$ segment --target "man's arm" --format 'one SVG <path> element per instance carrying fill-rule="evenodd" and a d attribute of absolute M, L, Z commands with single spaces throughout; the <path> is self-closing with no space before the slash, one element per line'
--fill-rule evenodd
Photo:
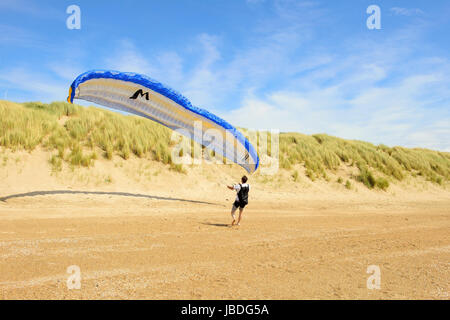
<path fill-rule="evenodd" d="M 234 186 L 231 186 L 227 185 L 227 188 L 231 190 L 234 190 Z"/>

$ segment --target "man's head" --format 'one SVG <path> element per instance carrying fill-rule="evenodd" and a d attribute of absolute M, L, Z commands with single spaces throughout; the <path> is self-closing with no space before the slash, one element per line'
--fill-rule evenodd
<path fill-rule="evenodd" d="M 246 183 L 248 179 L 245 175 L 241 178 L 242 183 Z"/>

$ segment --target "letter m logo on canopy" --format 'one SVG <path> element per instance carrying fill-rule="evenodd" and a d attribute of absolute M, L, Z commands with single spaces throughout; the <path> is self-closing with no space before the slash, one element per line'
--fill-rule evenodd
<path fill-rule="evenodd" d="M 149 92 L 145 92 L 145 94 L 142 89 L 140 89 L 136 91 L 130 98 L 131 99 L 137 99 L 138 97 L 139 96 L 144 97 L 145 95 L 145 99 L 148 100 L 149 100 Z"/>

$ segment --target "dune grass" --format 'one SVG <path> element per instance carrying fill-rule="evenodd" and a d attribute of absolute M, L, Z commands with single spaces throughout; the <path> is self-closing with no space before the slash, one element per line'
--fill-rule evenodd
<path fill-rule="evenodd" d="M 33 109 L 28 110 L 21 105 L 8 103 L 4 102 L 0 102 L 0 145 L 14 150 L 19 149 L 32 150 L 38 145 L 42 143 L 44 137 L 57 128 L 57 123 L 54 116 L 42 111 Z"/>
<path fill-rule="evenodd" d="M 73 166 L 91 166 L 95 160 L 102 156 L 107 159 L 111 159 L 115 155 L 128 159 L 132 153 L 139 158 L 147 157 L 168 164 L 172 170 L 183 172 L 183 168 L 172 163 L 170 151 L 170 130 L 156 123 L 134 116 L 127 116 L 101 109 L 92 107 L 86 108 L 62 102 L 47 104 L 37 102 L 21 104 L 10 103 L 0 100 L 0 145 L 14 150 L 21 149 L 30 151 L 40 144 L 48 150 L 57 152 L 50 160 L 55 169 L 61 168 L 63 160 Z M 101 150 L 101 155 L 97 154 L 98 150 Z"/>
<path fill-rule="evenodd" d="M 82 166 L 89 167 L 99 158 L 111 159 L 116 155 L 128 160 L 131 156 L 156 160 L 168 165 L 172 171 L 186 172 L 181 165 L 174 164 L 171 158 L 171 130 L 157 123 L 135 116 L 128 116 L 95 107 L 87 108 L 62 102 L 47 104 L 36 102 L 20 104 L 0 100 L 0 146 L 14 150 L 32 150 L 40 145 L 53 153 L 50 162 L 55 170 L 61 170 L 64 162 L 73 167 Z M 342 166 L 358 168 L 359 174 L 352 178 L 370 188 L 377 188 L 385 190 L 389 187 L 389 181 L 399 181 L 408 176 L 416 177 L 421 176 L 431 182 L 442 185 L 450 181 L 450 153 L 421 149 L 411 149 L 400 147 L 391 147 L 354 140 L 347 140 L 323 134 L 307 135 L 296 133 L 281 133 L 279 143 L 280 168 L 291 171 L 291 176 L 294 181 L 300 181 L 299 172 L 292 167 L 300 165 L 304 167 L 306 176 L 313 181 L 320 179 L 331 180 L 326 172 L 335 172 Z M 351 183 L 347 179 L 345 188 L 351 188 Z M 270 157 L 270 134 L 267 143 Z M 259 140 L 257 146 L 261 148 Z M 339 183 L 345 181 L 340 178 Z"/>
<path fill-rule="evenodd" d="M 347 140 L 323 134 L 311 135 L 306 135 L 298 133 L 280 133 L 280 167 L 289 170 L 293 165 L 302 164 L 306 170 L 306 176 L 313 180 L 319 179 L 326 176 L 326 171 L 336 171 L 340 166 L 344 165 L 358 167 L 360 174 L 354 179 L 361 182 L 369 188 L 379 188 L 384 190 L 389 187 L 389 179 L 400 181 L 407 176 L 422 176 L 429 181 L 439 184 L 450 181 L 450 153 L 436 151 L 425 149 L 411 149 L 400 147 L 388 147 L 384 145 L 377 146 L 367 142 L 352 140 Z"/>

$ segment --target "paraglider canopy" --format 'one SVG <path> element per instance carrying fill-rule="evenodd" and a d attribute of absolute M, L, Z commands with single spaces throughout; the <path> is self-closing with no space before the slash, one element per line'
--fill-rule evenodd
<path fill-rule="evenodd" d="M 74 99 L 80 99 L 93 102 L 113 109 L 130 113 L 153 120 L 186 136 L 212 150 L 216 153 L 240 165 L 250 173 L 255 172 L 259 165 L 259 158 L 254 147 L 242 133 L 229 123 L 206 110 L 193 106 L 187 98 L 165 85 L 141 74 L 102 70 L 94 70 L 82 74 L 74 80 L 69 90 L 68 102 L 72 104 Z M 195 134 L 200 130 L 201 134 Z"/>

